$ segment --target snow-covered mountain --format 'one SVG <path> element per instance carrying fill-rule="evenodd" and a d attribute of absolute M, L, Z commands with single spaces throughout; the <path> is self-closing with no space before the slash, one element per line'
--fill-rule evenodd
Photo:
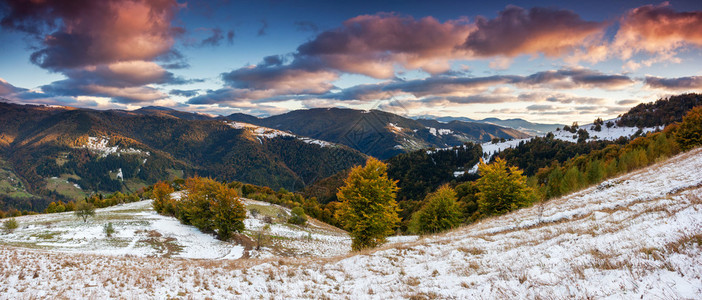
<path fill-rule="evenodd" d="M 377 299 L 400 298 L 443 298 L 468 299 L 491 298 L 641 298 L 694 299 L 702 295 L 702 179 L 702 149 L 698 148 L 638 171 L 611 179 L 591 188 L 529 208 L 460 228 L 444 234 L 423 237 L 418 240 L 384 246 L 378 249 L 322 259 L 300 257 L 213 261 L 102 255 L 58 252 L 20 243 L 0 246 L 0 270 L 4 275 L 0 280 L 0 298 L 62 297 L 73 298 L 168 298 L 172 297 L 215 298 L 352 298 Z M 36 226 L 52 227 L 54 223 L 46 220 Z M 76 250 L 81 248 L 80 240 L 76 240 Z"/>

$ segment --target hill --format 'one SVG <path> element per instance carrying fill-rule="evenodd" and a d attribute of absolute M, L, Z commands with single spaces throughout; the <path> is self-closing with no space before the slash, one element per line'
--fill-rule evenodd
<path fill-rule="evenodd" d="M 448 124 L 427 120 L 422 121 L 414 120 L 390 113 L 377 110 L 364 111 L 360 110 L 333 108 L 318 108 L 320 109 L 298 110 L 265 118 L 256 118 L 248 115 L 238 114 L 227 116 L 227 120 L 246 122 L 258 125 L 291 132 L 295 134 L 346 145 L 369 155 L 382 159 L 386 159 L 398 154 L 431 147 L 448 147 L 461 145 L 465 142 L 489 141 L 493 138 L 523 138 L 528 136 L 519 131 L 494 125 L 459 122 Z"/>
<path fill-rule="evenodd" d="M 125 111 L 98 111 L 82 109 L 49 108 L 41 106 L 0 104 L 0 137 L 0 163 L 4 172 L 14 175 L 5 178 L 18 178 L 20 183 L 4 181 L 13 188 L 46 198 L 44 202 L 27 207 L 14 208 L 42 211 L 50 199 L 78 199 L 95 192 L 109 193 L 116 191 L 128 192 L 163 179 L 195 175 L 210 176 L 220 180 L 237 181 L 268 186 L 275 189 L 283 187 L 289 190 L 296 190 L 320 178 L 326 177 L 365 161 L 366 156 L 346 146 L 315 140 L 261 127 L 240 126 L 216 119 L 197 120 L 156 113 L 169 110 L 147 109 L 148 113 Z M 13 206 L 6 201 L 5 206 Z"/>
<path fill-rule="evenodd" d="M 379 249 L 322 259 L 317 258 L 257 259 L 222 261 L 127 257 L 66 253 L 9 246 L 0 246 L 1 270 L 6 274 L 0 280 L 4 296 L 11 298 L 47 297 L 92 298 L 124 297 L 130 295 L 148 298 L 191 296 L 197 298 L 270 298 L 441 298 L 536 298 L 546 296 L 557 298 L 695 298 L 702 293 L 702 228 L 699 222 L 702 218 L 702 149 L 698 148 L 641 170 L 615 178 L 577 193 L 498 217 L 489 219 L 439 235 L 425 236 L 416 241 L 387 245 Z"/>

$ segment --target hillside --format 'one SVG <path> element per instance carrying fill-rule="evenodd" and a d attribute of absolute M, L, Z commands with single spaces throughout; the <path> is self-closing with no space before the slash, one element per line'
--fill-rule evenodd
<path fill-rule="evenodd" d="M 18 217 L 17 221 L 23 226 L 10 234 L 0 235 L 0 244 L 61 252 L 123 256 L 178 258 L 217 259 L 262 258 L 276 256 L 305 256 L 326 257 L 344 254 L 350 251 L 350 239 L 346 232 L 313 219 L 304 227 L 288 224 L 284 221 L 290 216 L 290 209 L 268 203 L 247 199 L 242 199 L 247 209 L 245 238 L 237 242 L 223 242 L 208 234 L 204 234 L 194 227 L 185 225 L 175 218 L 157 214 L 153 209 L 151 200 L 137 202 L 96 210 L 96 216 L 85 223 L 71 212 Z M 266 224 L 265 218 L 270 218 L 270 229 L 264 233 L 266 237 L 261 249 L 256 249 L 256 236 Z M 105 235 L 103 228 L 110 221 L 117 232 L 110 238 Z"/>
<path fill-rule="evenodd" d="M 266 129 L 232 125 L 223 120 L 212 119 L 200 120 L 156 113 L 165 112 L 175 115 L 174 111 L 148 108 L 149 113 L 125 111 L 97 111 L 81 109 L 49 108 L 40 106 L 0 104 L 0 125 L 8 125 L 0 128 L 0 165 L 9 178 L 18 178 L 20 183 L 6 181 L 0 187 L 8 185 L 20 192 L 24 191 L 45 198 L 78 199 L 95 192 L 110 193 L 116 191 L 129 192 L 163 179 L 196 175 L 213 177 L 220 180 L 235 181 L 268 186 L 274 189 L 284 188 L 295 191 L 320 178 L 327 177 L 364 161 L 367 156 L 348 147 L 287 134 L 267 134 Z M 49 200 L 43 204 L 15 208 L 42 211 Z"/>
<path fill-rule="evenodd" d="M 397 298 L 534 298 L 546 295 L 556 298 L 697 298 L 702 292 L 702 197 L 702 149 L 698 148 L 649 167 L 605 182 L 574 194 L 547 202 L 541 207 L 535 206 L 454 230 L 445 234 L 424 237 L 417 241 L 384 246 L 380 249 L 325 259 L 305 258 L 222 261 L 126 257 L 67 253 L 7 246 L 0 247 L 3 297 L 12 298 L 46 297 L 93 298 L 125 297 L 266 298 L 341 298 L 345 297 L 378 299 Z"/>
<path fill-rule="evenodd" d="M 448 147 L 460 145 L 468 141 L 478 142 L 491 140 L 493 138 L 523 138 L 528 136 L 519 131 L 494 125 L 463 122 L 444 123 L 428 120 L 414 120 L 390 113 L 377 110 L 365 111 L 349 109 L 329 108 L 298 110 L 265 118 L 257 118 L 242 114 L 235 114 L 225 117 L 229 120 L 244 122 L 286 131 L 299 135 L 346 145 L 369 155 L 382 159 L 387 159 L 397 154 L 430 147 Z"/>

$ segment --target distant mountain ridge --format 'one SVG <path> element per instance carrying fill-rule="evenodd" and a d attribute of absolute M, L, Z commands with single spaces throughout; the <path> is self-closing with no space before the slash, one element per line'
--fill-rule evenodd
<path fill-rule="evenodd" d="M 543 135 L 549 132 L 554 131 L 558 128 L 562 128 L 564 124 L 533 123 L 523 119 L 517 118 L 510 119 L 488 118 L 478 120 L 465 117 L 452 117 L 448 116 L 444 117 L 439 117 L 431 115 L 420 115 L 412 118 L 417 119 L 429 119 L 447 123 L 453 121 L 458 121 L 491 124 L 514 129 L 533 135 Z"/>
<path fill-rule="evenodd" d="M 368 111 L 338 108 L 315 108 L 317 109 L 299 110 L 264 118 L 259 118 L 244 114 L 233 114 L 224 118 L 228 120 L 244 122 L 291 132 L 295 134 L 346 145 L 367 154 L 383 159 L 389 158 L 400 153 L 421 149 L 435 147 L 448 147 L 460 145 L 466 142 L 482 142 L 497 138 L 511 139 L 528 137 L 528 135 L 517 130 L 490 124 L 484 124 L 458 121 L 446 124 L 432 120 L 417 120 L 378 110 L 372 110 Z"/>

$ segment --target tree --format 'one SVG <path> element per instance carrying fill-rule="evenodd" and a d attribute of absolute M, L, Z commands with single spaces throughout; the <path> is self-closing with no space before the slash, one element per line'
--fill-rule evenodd
<path fill-rule="evenodd" d="M 461 224 L 461 210 L 456 201 L 456 193 L 447 183 L 437 189 L 434 193 L 430 194 L 426 197 L 425 202 L 421 209 L 414 214 L 411 226 L 412 231 L 419 233 L 436 233 L 456 227 Z"/>
<path fill-rule="evenodd" d="M 185 187 L 186 191 L 180 201 L 176 202 L 175 209 L 175 214 L 184 224 L 193 225 L 204 232 L 215 232 L 220 240 L 228 240 L 234 232 L 239 232 L 243 231 L 245 227 L 243 221 L 246 216 L 246 211 L 242 202 L 238 197 L 236 190 L 209 178 L 194 177 L 188 178 L 185 182 Z"/>
<path fill-rule="evenodd" d="M 210 195 L 214 197 L 214 199 L 210 200 L 211 205 L 210 207 L 214 215 L 214 229 L 217 233 L 219 239 L 224 240 L 228 240 L 234 232 L 242 232 L 245 228 L 243 221 L 246 217 L 246 211 L 243 204 L 237 195 L 237 191 L 224 185 L 219 183 L 214 188 L 214 193 Z"/>
<path fill-rule="evenodd" d="M 385 242 L 386 237 L 392 234 L 400 221 L 398 214 L 399 210 L 395 199 L 397 190 L 397 182 L 389 179 L 387 175 L 387 165 L 371 157 L 367 161 L 364 167 L 359 166 L 353 167 L 345 181 L 345 185 L 338 190 L 337 197 L 342 203 L 336 214 L 337 219 L 350 234 L 352 238 L 352 249 L 359 250 L 376 246 Z"/>
<path fill-rule="evenodd" d="M 526 178 L 517 167 L 507 166 L 505 161 L 498 157 L 494 162 L 488 165 L 481 161 L 479 168 L 479 172 L 481 176 L 477 181 L 478 189 L 478 204 L 480 213 L 485 216 L 500 215 L 519 208 L 528 206 L 534 202 L 536 197 L 532 188 L 527 185 Z"/>
<path fill-rule="evenodd" d="M 82 200 L 76 204 L 75 210 L 74 212 L 77 217 L 82 218 L 84 222 L 87 222 L 87 218 L 95 215 L 95 207 L 90 203 L 84 200 Z"/>
<path fill-rule="evenodd" d="M 174 204 L 170 196 L 174 191 L 172 186 L 162 181 L 158 181 L 153 187 L 152 193 L 153 199 L 153 206 L 155 211 L 168 215 L 174 215 Z"/>
<path fill-rule="evenodd" d="M 686 151 L 702 144 L 702 106 L 698 106 L 690 110 L 683 118 L 683 120 L 678 129 L 676 134 L 676 138 L 682 150 Z"/>

